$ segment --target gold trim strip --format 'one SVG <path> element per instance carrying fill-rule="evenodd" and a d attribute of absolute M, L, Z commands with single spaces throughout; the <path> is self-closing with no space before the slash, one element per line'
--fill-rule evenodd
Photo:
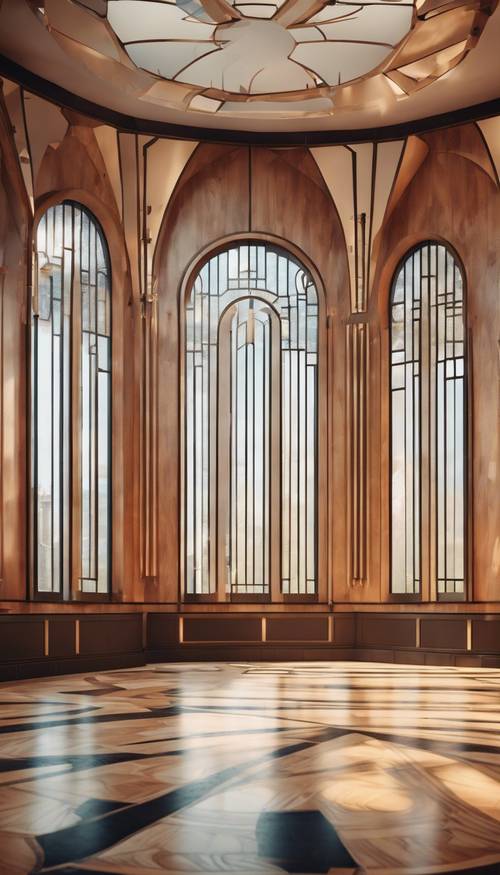
<path fill-rule="evenodd" d="M 353 583 L 366 582 L 367 574 L 368 536 L 367 515 L 368 468 L 367 459 L 368 391 L 369 353 L 369 326 L 364 323 L 352 323 L 347 326 L 347 352 L 349 365 L 348 384 L 348 406 L 350 413 L 349 444 L 350 498 L 349 502 L 351 578 Z"/>

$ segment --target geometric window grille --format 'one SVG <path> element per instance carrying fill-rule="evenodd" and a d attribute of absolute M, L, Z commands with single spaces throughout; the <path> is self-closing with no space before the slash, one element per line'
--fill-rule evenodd
<path fill-rule="evenodd" d="M 32 437 L 33 565 L 35 594 L 49 593 L 56 597 L 69 597 L 73 587 L 85 593 L 108 593 L 110 586 L 111 533 L 110 521 L 111 503 L 111 288 L 108 250 L 101 229 L 92 215 L 78 203 L 65 202 L 48 209 L 39 221 L 36 234 L 36 290 L 33 301 L 31 335 L 31 429 Z"/>
<path fill-rule="evenodd" d="M 214 594 L 221 586 L 225 596 L 269 598 L 273 582 L 285 594 L 315 594 L 317 579 L 317 440 L 318 302 L 314 281 L 303 265 L 286 251 L 260 241 L 233 244 L 204 262 L 189 291 L 185 303 L 184 402 L 184 474 L 183 557 L 185 592 L 187 596 Z"/>
<path fill-rule="evenodd" d="M 465 593 L 466 409 L 464 314 L 464 284 L 461 269 L 451 250 L 443 244 L 426 242 L 415 249 L 405 258 L 398 270 L 393 284 L 390 308 L 391 343 L 390 379 L 391 401 L 391 593 L 416 596 L 422 592 L 422 579 L 426 574 L 438 597 L 463 598 Z"/>

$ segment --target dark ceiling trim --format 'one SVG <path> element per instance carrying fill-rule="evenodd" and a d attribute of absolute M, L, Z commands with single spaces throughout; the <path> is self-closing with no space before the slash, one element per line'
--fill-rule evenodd
<path fill-rule="evenodd" d="M 0 53 L 0 75 L 17 82 L 31 92 L 67 109 L 75 111 L 125 132 L 147 134 L 153 136 L 187 140 L 204 141 L 233 145 L 248 144 L 271 147 L 312 146 L 379 142 L 403 139 L 411 134 L 417 134 L 500 115 L 500 97 L 474 105 L 405 123 L 369 128 L 349 130 L 272 132 L 268 131 L 246 131 L 200 127 L 192 125 L 181 125 L 138 118 L 118 112 L 87 100 L 35 74 Z"/>

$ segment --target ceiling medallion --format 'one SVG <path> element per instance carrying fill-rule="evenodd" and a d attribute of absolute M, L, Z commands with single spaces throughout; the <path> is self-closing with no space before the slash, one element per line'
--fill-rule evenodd
<path fill-rule="evenodd" d="M 137 72 L 136 93 L 142 100 L 171 108 L 236 117 L 321 117 L 371 105 L 385 108 L 437 80 L 461 62 L 477 42 L 497 0 L 335 0 L 143 0 L 66 0 L 94 21 L 83 39 L 89 48 L 122 66 L 121 76 Z M 61 2 L 45 2 L 45 18 L 53 33 L 61 28 Z M 99 66 L 94 55 L 81 58 L 89 66 Z"/>

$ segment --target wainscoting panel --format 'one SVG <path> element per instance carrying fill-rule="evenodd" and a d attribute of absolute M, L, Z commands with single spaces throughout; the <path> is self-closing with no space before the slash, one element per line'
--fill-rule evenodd
<path fill-rule="evenodd" d="M 435 617 L 429 618 L 425 617 L 420 620 L 420 644 L 421 648 L 452 650 L 467 650 L 467 618 L 445 618 Z"/>
<path fill-rule="evenodd" d="M 48 645 L 46 655 L 55 658 L 68 658 L 77 656 L 77 651 L 76 620 L 71 617 L 58 616 L 52 617 L 48 621 Z"/>
<path fill-rule="evenodd" d="M 329 622 L 327 616 L 301 616 L 294 615 L 290 616 L 271 616 L 266 619 L 266 640 L 269 642 L 327 642 L 329 639 Z"/>
<path fill-rule="evenodd" d="M 500 618 L 496 617 L 486 617 L 472 620 L 472 648 L 487 653 L 494 653 L 498 654 L 500 651 Z"/>
<path fill-rule="evenodd" d="M 149 648 L 153 649 L 168 646 L 178 645 L 180 640 L 179 636 L 180 626 L 179 615 L 176 613 L 148 613 L 147 618 L 147 643 Z"/>
<path fill-rule="evenodd" d="M 5 680 L 71 673 L 140 665 L 144 664 L 144 653 L 142 637 L 142 611 L 130 614 L 103 614 L 7 615 L 0 617 L 0 680 Z"/>
<path fill-rule="evenodd" d="M 333 642 L 335 646 L 344 647 L 354 647 L 356 638 L 356 619 L 354 615 L 341 614 L 339 615 L 333 615 Z"/>
<path fill-rule="evenodd" d="M 79 622 L 79 651 L 82 656 L 101 655 L 136 652 L 142 652 L 143 647 L 142 640 L 142 614 L 82 616 Z"/>
<path fill-rule="evenodd" d="M 250 616 L 231 616 L 219 617 L 207 615 L 202 617 L 196 616 L 184 616 L 183 621 L 183 633 L 182 640 L 186 643 L 192 642 L 196 643 L 207 642 L 230 642 L 234 643 L 247 642 L 258 642 L 262 640 L 262 622 L 260 617 Z"/>
<path fill-rule="evenodd" d="M 416 623 L 415 618 L 383 615 L 379 614 L 356 614 L 356 647 L 415 647 L 417 643 Z"/>
<path fill-rule="evenodd" d="M 44 617 L 8 616 L 1 616 L 0 621 L 0 662 L 10 662 L 20 660 L 39 658 L 44 656 L 45 630 Z"/>
<path fill-rule="evenodd" d="M 398 614 L 362 611 L 347 613 L 324 612 L 316 614 L 255 611 L 247 614 L 221 613 L 186 613 L 149 610 L 146 604 L 134 612 L 62 614 L 7 614 L 0 616 L 0 680 L 144 665 L 148 662 L 195 661 L 361 661 L 417 665 L 500 668 L 500 616 L 493 614 L 478 616 L 443 612 L 435 615 L 421 614 L 414 608 Z"/>

